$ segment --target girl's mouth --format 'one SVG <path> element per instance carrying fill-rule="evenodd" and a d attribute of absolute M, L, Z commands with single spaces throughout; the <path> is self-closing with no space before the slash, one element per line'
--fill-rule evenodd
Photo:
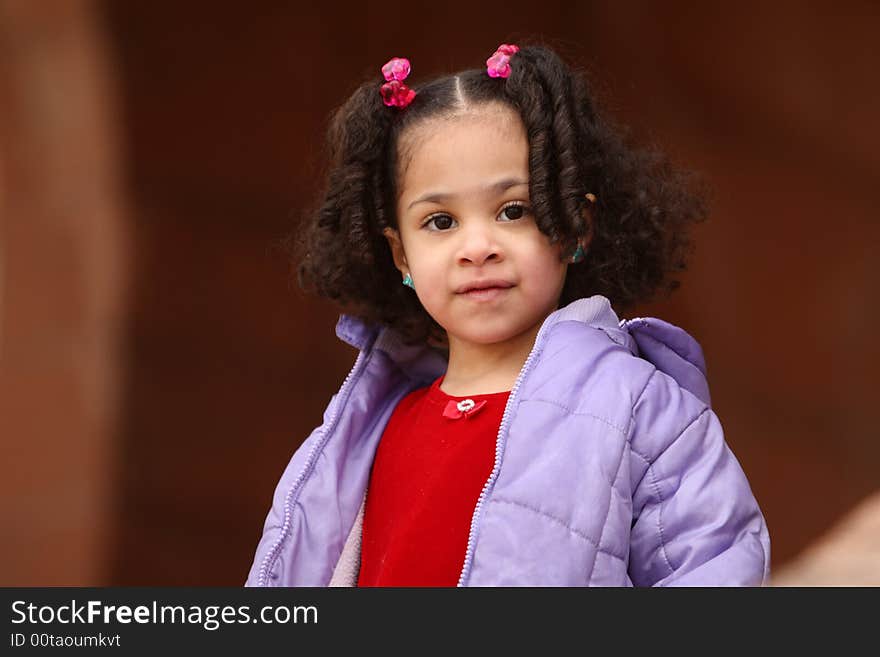
<path fill-rule="evenodd" d="M 462 296 L 474 301 L 490 301 L 498 299 L 505 295 L 511 288 L 499 287 L 488 287 L 490 288 L 475 289 L 462 293 Z"/>

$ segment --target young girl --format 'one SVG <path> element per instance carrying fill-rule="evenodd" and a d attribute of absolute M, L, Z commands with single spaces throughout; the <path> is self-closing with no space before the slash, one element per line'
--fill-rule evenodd
<path fill-rule="evenodd" d="M 768 578 L 769 540 L 764 519 L 710 405 L 701 348 L 686 332 L 658 319 L 619 320 L 611 306 L 626 308 L 676 286 L 669 274 L 682 270 L 689 226 L 705 215 L 702 201 L 661 158 L 630 148 L 598 112 L 585 81 L 548 49 L 504 44 L 489 59 L 486 66 L 408 88 L 409 61 L 393 58 L 382 69 L 384 80 L 364 83 L 335 115 L 329 133 L 331 167 L 325 197 L 301 241 L 300 282 L 347 308 L 335 328 L 339 338 L 360 350 L 355 364 L 324 413 L 324 421 L 294 454 L 276 490 L 247 584 L 257 586 L 326 585 L 405 586 L 759 585 Z"/>

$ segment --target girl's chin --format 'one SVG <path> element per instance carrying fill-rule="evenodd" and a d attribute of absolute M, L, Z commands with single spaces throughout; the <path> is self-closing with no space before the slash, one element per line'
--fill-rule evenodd
<path fill-rule="evenodd" d="M 449 331 L 449 338 L 451 344 L 457 343 L 462 344 L 464 343 L 475 346 L 488 346 L 500 344 L 508 341 L 516 336 L 507 331 L 498 331 L 494 332 L 485 330 L 463 331 L 458 332 L 454 331 Z"/>

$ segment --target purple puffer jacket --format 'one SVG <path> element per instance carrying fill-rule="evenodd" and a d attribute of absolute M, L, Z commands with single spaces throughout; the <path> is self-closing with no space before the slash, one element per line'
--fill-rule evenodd
<path fill-rule="evenodd" d="M 739 463 L 724 442 L 720 421 L 711 409 L 702 352 L 697 342 L 681 329 L 655 318 L 619 321 L 606 298 L 593 295 L 553 312 L 544 322 L 510 394 L 498 434 L 494 468 L 479 497 L 472 519 L 459 586 L 537 586 L 758 585 L 767 582 L 769 571 L 769 538 L 766 524 Z M 358 573 L 362 513 L 371 466 L 382 432 L 399 400 L 413 390 L 428 385 L 446 370 L 446 359 L 433 347 L 404 345 L 395 332 L 342 315 L 336 327 L 338 337 L 360 350 L 356 363 L 324 413 L 324 421 L 295 452 L 278 485 L 248 578 L 247 586 L 355 585 Z"/>

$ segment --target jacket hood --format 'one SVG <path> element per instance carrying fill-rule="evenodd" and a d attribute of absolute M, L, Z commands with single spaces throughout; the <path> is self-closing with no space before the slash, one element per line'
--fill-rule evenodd
<path fill-rule="evenodd" d="M 621 328 L 627 331 L 637 344 L 639 356 L 653 364 L 657 369 L 672 377 L 680 386 L 693 394 L 706 404 L 711 407 L 706 365 L 701 347 L 693 337 L 681 328 L 658 318 L 646 317 L 620 321 Z"/>
<path fill-rule="evenodd" d="M 602 330 L 616 343 L 626 348 L 634 355 L 648 361 L 706 404 L 711 405 L 704 356 L 699 343 L 683 329 L 658 318 L 643 317 L 626 320 L 619 320 L 608 299 L 599 294 L 588 298 L 578 299 L 550 314 L 541 326 L 541 332 L 546 332 L 552 325 L 564 321 L 578 321 Z M 447 361 L 445 352 L 428 345 L 406 345 L 397 332 L 386 326 L 368 323 L 354 316 L 341 314 L 336 326 L 336 335 L 344 342 L 362 351 L 368 351 L 373 348 L 382 350 L 402 369 L 415 377 L 430 380 L 445 372 Z"/>

